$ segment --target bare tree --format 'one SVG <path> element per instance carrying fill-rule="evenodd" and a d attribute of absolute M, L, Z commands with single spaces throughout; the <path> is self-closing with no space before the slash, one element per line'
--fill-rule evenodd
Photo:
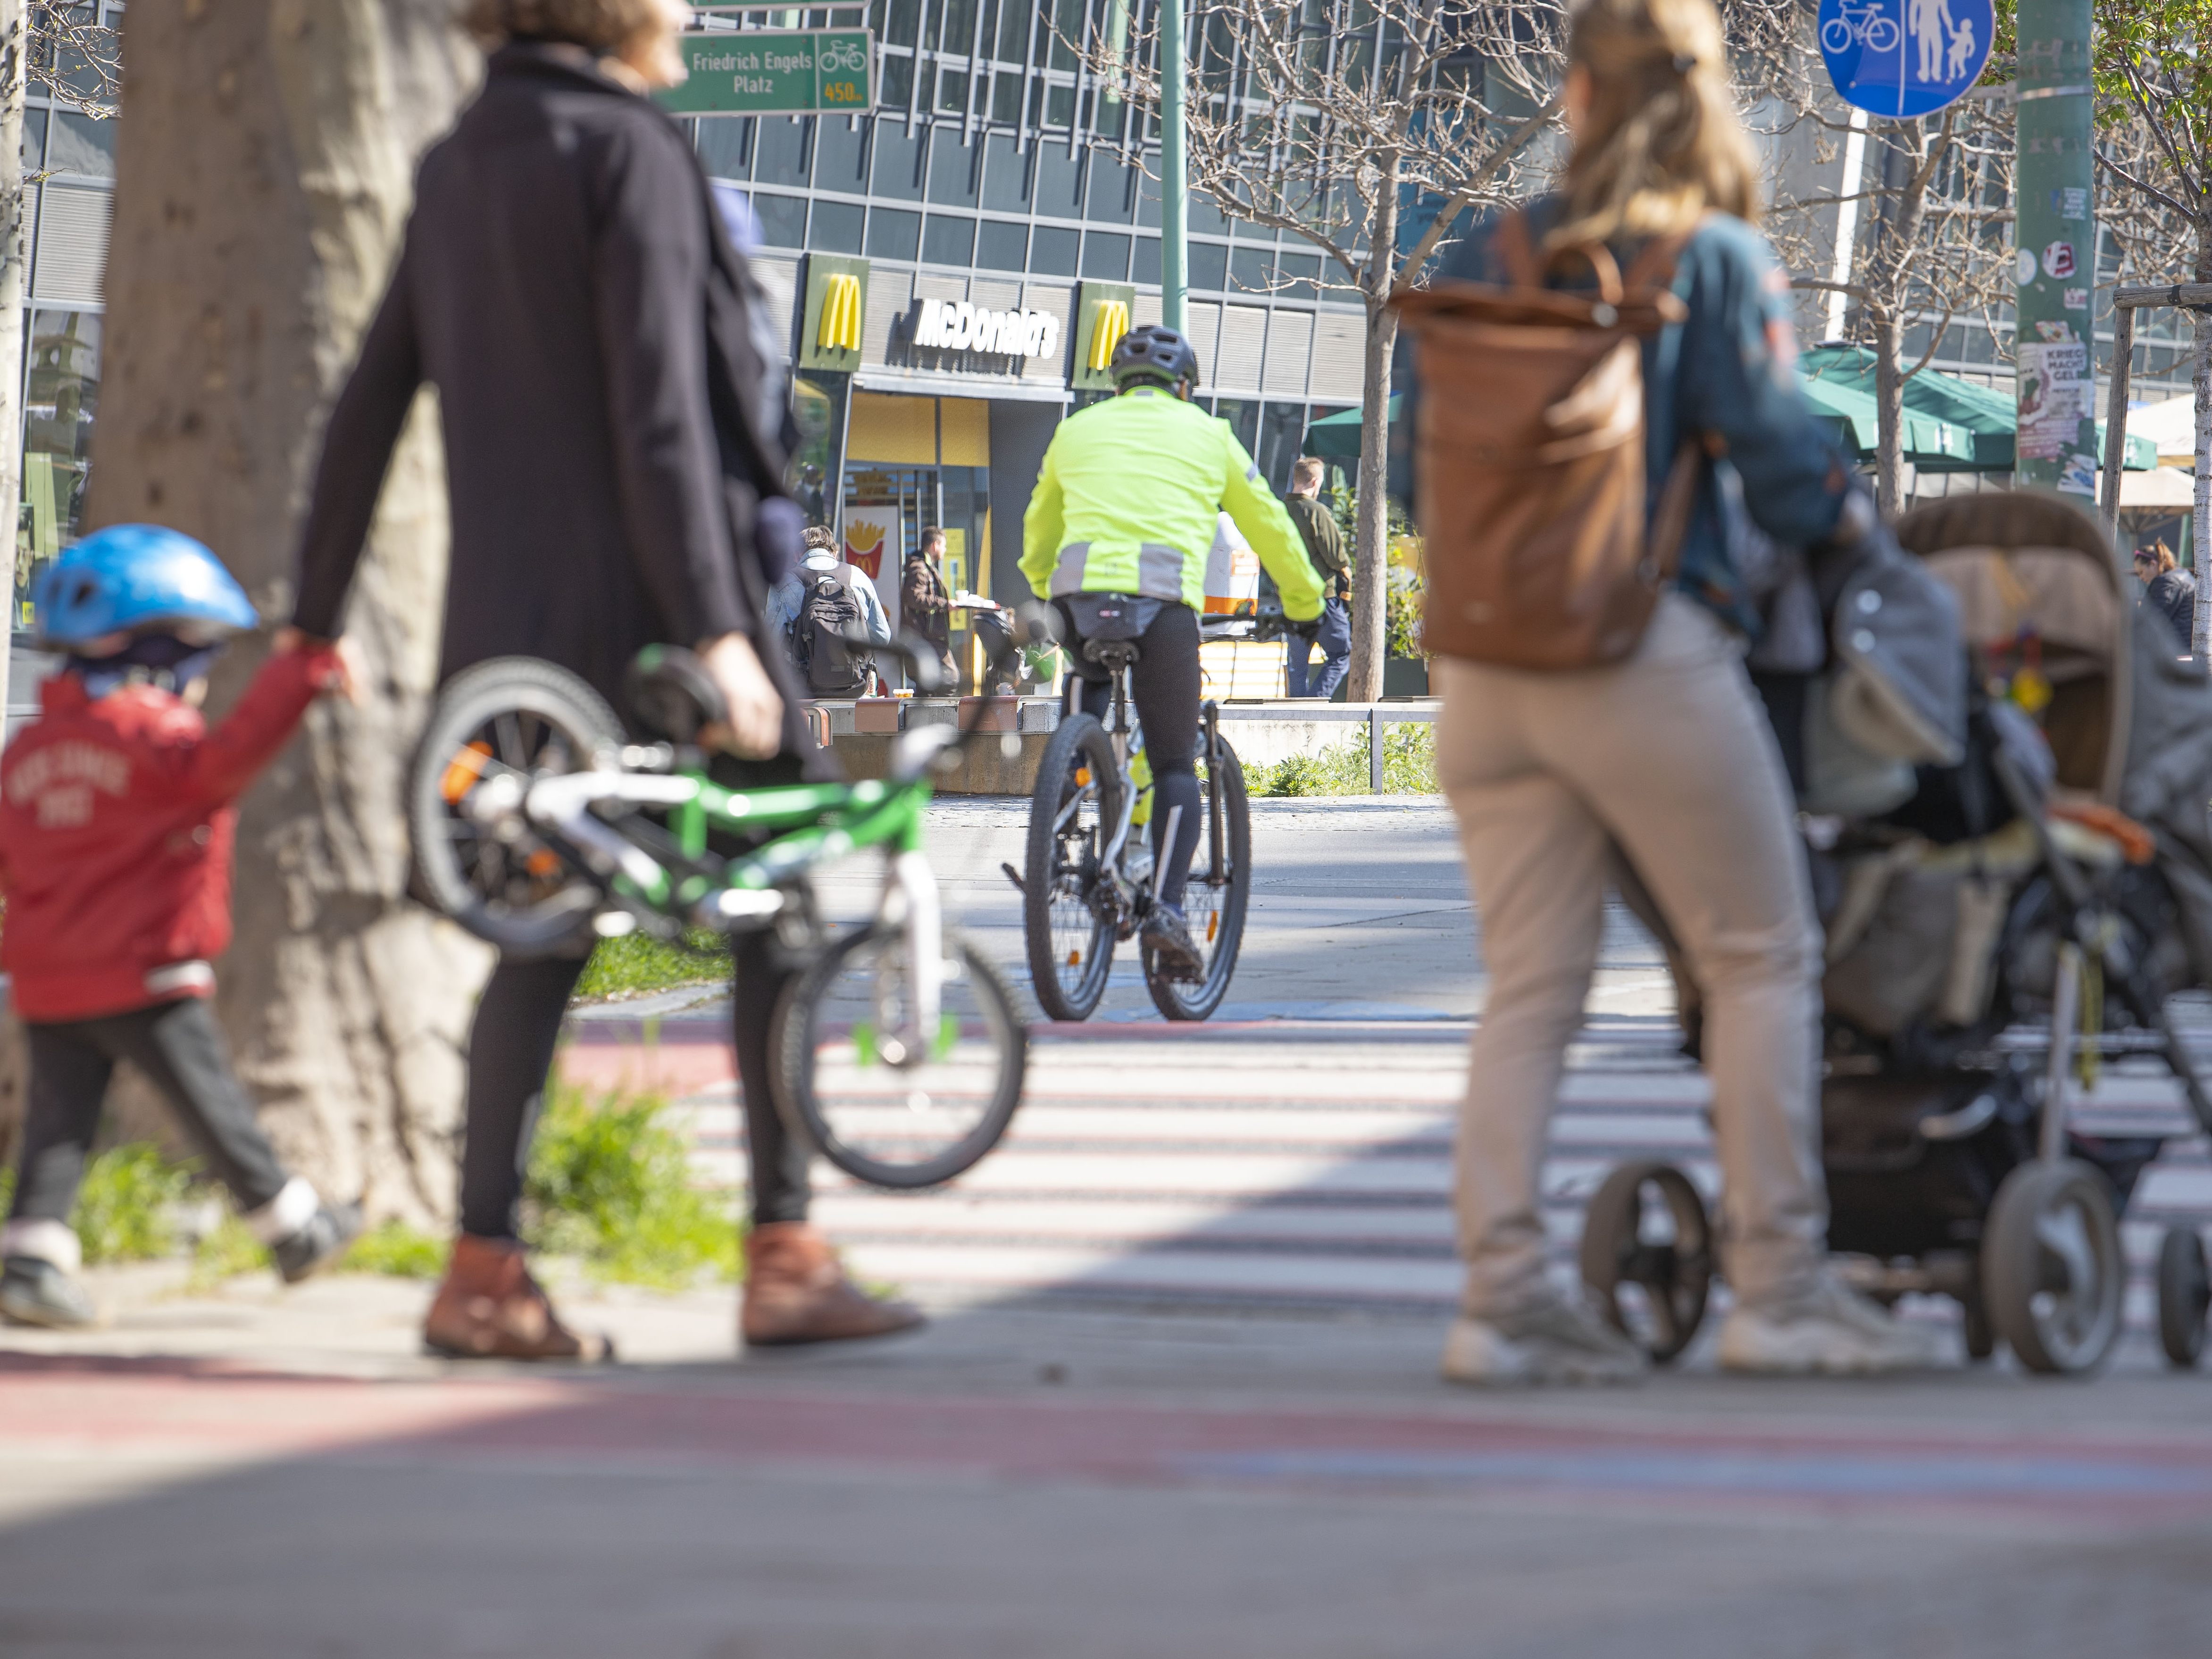
<path fill-rule="evenodd" d="M 106 278 L 106 356 L 88 517 L 94 524 L 153 517 L 204 539 L 238 575 L 265 617 L 288 611 L 295 538 L 325 416 L 386 280 L 410 203 L 414 157 L 450 120 L 481 61 L 453 28 L 452 0 L 134 0 L 126 14 L 115 216 Z M 441 450 L 427 392 L 392 461 L 347 625 L 371 661 L 366 707 L 318 706 L 306 731 L 245 802 L 237 853 L 237 945 L 222 963 L 219 1010 L 279 1148 L 330 1192 L 363 1194 L 374 1213 L 428 1219 L 450 1212 L 469 1006 L 487 963 L 482 948 L 408 900 L 400 774 L 434 679 L 447 532 Z M 262 653 L 236 649 L 217 675 L 216 703 L 233 697 Z"/>
<path fill-rule="evenodd" d="M 1771 218 L 1777 247 L 1797 289 L 1842 295 L 1846 301 L 1844 337 L 1870 348 L 1875 356 L 1878 424 L 1875 484 L 1881 510 L 1893 514 L 1902 506 L 1904 402 L 1906 386 L 1931 362 L 1954 324 L 1970 319 L 1986 325 L 2014 293 L 2011 250 L 2013 146 L 2009 111 L 1995 100 L 1971 97 L 1932 117 L 1861 123 L 1866 150 L 1861 177 L 1839 189 L 1778 201 Z M 1826 140 L 1847 139 L 1852 130 L 1847 119 L 1811 100 L 1801 118 L 1817 125 Z M 1836 248 L 1832 225 L 1838 221 L 1853 225 L 1849 248 Z M 1906 337 L 1916 325 L 1925 328 L 1924 346 L 1909 356 Z"/>
<path fill-rule="evenodd" d="M 1528 193 L 1544 135 L 1556 116 L 1566 14 L 1565 0 L 1201 0 L 1189 14 L 1193 50 L 1188 106 L 1188 183 L 1233 216 L 1302 237 L 1322 254 L 1324 289 L 1358 297 L 1365 313 L 1352 649 L 1346 695 L 1357 701 L 1380 696 L 1385 654 L 1388 411 L 1395 325 L 1389 301 L 1414 281 L 1471 204 L 1501 204 Z M 1147 118 L 1160 107 L 1155 21 L 1129 45 L 1101 40 L 1085 54 L 1091 72 Z M 1143 122 L 1102 145 L 1158 173 L 1157 155 L 1146 155 Z M 1414 203 L 1434 213 L 1416 232 L 1406 222 Z"/>
<path fill-rule="evenodd" d="M 2205 113 L 2212 107 L 2212 40 L 2207 38 L 2208 15 L 2200 0 L 2098 0 L 2093 54 L 2100 133 L 2097 168 L 2117 198 L 2106 212 L 2123 228 L 2124 241 L 2145 279 L 2171 274 L 2195 283 L 2212 283 L 2212 135 Z M 2193 379 L 2196 428 L 2194 534 L 2198 600 L 2192 630 L 2192 653 L 2203 662 L 2212 635 L 2212 329 L 2199 314 L 2195 320 Z"/>
<path fill-rule="evenodd" d="M 96 6 L 34 3 L 30 0 L 0 0 L 0 434 L 9 434 L 0 445 L 0 592 L 12 596 L 15 584 L 16 533 L 21 497 L 21 371 L 27 262 L 23 225 L 27 179 L 21 162 L 27 94 L 34 88 L 60 106 L 103 118 L 112 115 L 119 70 L 114 36 L 99 27 Z"/>

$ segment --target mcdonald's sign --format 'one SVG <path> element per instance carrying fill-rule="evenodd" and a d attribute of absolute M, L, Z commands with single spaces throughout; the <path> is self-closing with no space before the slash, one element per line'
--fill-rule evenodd
<path fill-rule="evenodd" d="M 861 346 L 861 289 L 859 277 L 848 272 L 830 273 L 825 280 L 816 337 L 817 348 L 825 352 L 840 351 L 859 352 Z"/>
<path fill-rule="evenodd" d="M 1126 283 L 1085 282 L 1080 285 L 1072 336 L 1070 386 L 1079 390 L 1110 390 L 1112 383 L 1108 370 L 1115 348 L 1132 326 L 1135 289 Z"/>
<path fill-rule="evenodd" d="M 1121 343 L 1121 337 L 1129 331 L 1129 308 L 1118 300 L 1100 300 L 1097 309 L 1091 313 L 1091 368 L 1103 372 L 1114 360 L 1114 348 Z"/>
<path fill-rule="evenodd" d="M 870 269 L 866 260 L 811 252 L 806 258 L 803 307 L 795 307 L 797 328 L 794 357 L 798 367 L 849 372 L 859 366 L 863 343 Z"/>

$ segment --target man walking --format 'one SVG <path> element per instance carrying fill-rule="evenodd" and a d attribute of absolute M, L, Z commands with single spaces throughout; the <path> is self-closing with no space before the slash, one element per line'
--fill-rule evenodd
<path fill-rule="evenodd" d="M 939 527 L 923 528 L 917 546 L 908 553 L 903 567 L 901 593 L 902 624 L 933 647 L 950 684 L 957 684 L 957 672 L 949 647 L 951 595 L 941 573 L 945 536 Z"/>
<path fill-rule="evenodd" d="M 1286 688 L 1289 697 L 1328 699 L 1348 672 L 1350 570 L 1342 536 L 1333 514 L 1318 499 L 1324 468 L 1318 458 L 1304 457 L 1294 465 L 1291 492 L 1284 504 L 1325 587 L 1323 608 L 1316 635 L 1293 635 L 1288 641 Z M 1310 676 L 1311 647 L 1318 643 L 1324 659 L 1318 673 Z"/>

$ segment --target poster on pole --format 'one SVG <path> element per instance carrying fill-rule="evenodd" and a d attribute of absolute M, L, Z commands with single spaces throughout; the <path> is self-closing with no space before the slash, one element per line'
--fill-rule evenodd
<path fill-rule="evenodd" d="M 1976 83 L 1989 58 L 1996 27 L 1992 0 L 1820 0 L 1817 28 L 1820 49 L 1834 87 L 1845 101 L 1886 118 L 1911 118 L 1937 112 L 1960 99 Z"/>

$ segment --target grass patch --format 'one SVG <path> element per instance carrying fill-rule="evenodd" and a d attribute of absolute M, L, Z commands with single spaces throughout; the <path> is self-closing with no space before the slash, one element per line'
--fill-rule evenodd
<path fill-rule="evenodd" d="M 559 1084 L 550 1089 L 536 1132 L 526 1185 L 526 1237 L 535 1249 L 577 1256 L 595 1278 L 668 1289 L 683 1288 L 706 1276 L 728 1282 L 739 1275 L 739 1232 L 730 1194 L 702 1191 L 692 1184 L 687 1148 L 679 1134 L 659 1120 L 667 1103 L 659 1096 L 611 1094 L 592 1099 L 578 1088 Z"/>
<path fill-rule="evenodd" d="M 224 1199 L 221 1221 L 195 1243 L 188 1287 L 199 1290 L 246 1273 L 270 1267 L 269 1252 Z"/>
<path fill-rule="evenodd" d="M 1312 754 L 1294 755 L 1270 766 L 1255 767 L 1248 775 L 1249 793 L 1258 799 L 1366 795 L 1372 793 L 1370 775 L 1368 732 L 1362 726 L 1351 738 Z M 1414 795 L 1438 793 L 1435 773 L 1433 725 L 1427 723 L 1399 723 L 1384 726 L 1383 793 Z"/>
<path fill-rule="evenodd" d="M 679 987 L 727 981 L 732 969 L 726 942 L 715 934 L 694 930 L 678 943 L 662 941 L 641 932 L 599 942 L 576 988 L 576 997 L 601 1000 L 638 995 Z"/>
<path fill-rule="evenodd" d="M 88 1265 L 160 1259 L 175 1255 L 180 1243 L 175 1211 L 188 1189 L 193 1166 L 167 1164 L 157 1146 L 140 1141 L 115 1147 L 96 1157 L 88 1168 L 70 1219 Z"/>
<path fill-rule="evenodd" d="M 449 1252 L 448 1242 L 395 1218 L 362 1234 L 350 1247 L 342 1267 L 342 1271 L 417 1279 L 435 1279 L 443 1275 Z"/>

